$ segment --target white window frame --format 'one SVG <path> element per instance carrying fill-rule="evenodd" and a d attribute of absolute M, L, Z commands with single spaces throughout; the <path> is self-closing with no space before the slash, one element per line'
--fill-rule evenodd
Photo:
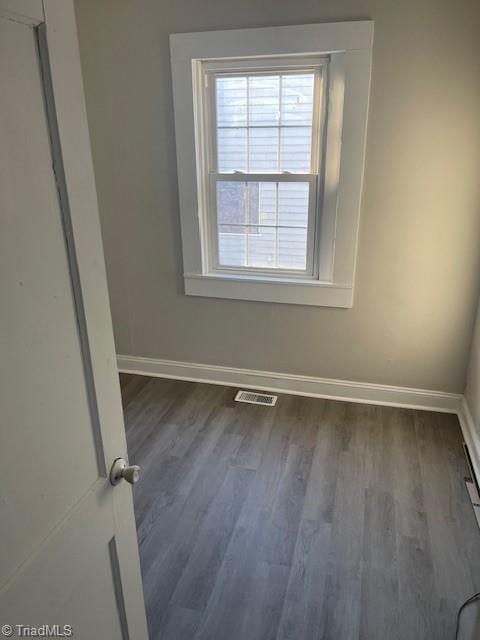
<path fill-rule="evenodd" d="M 353 305 L 355 265 L 362 188 L 373 37 L 373 21 L 349 22 L 170 35 L 180 207 L 183 250 L 185 293 L 190 295 L 349 308 Z M 318 221 L 315 233 L 315 254 L 312 274 L 266 270 L 219 269 L 212 259 L 216 254 L 210 244 L 217 234 L 213 228 L 211 179 L 205 179 L 211 165 L 212 148 L 206 136 L 208 111 L 205 107 L 205 68 L 223 65 L 221 61 L 230 59 L 226 64 L 231 67 L 233 58 L 242 69 L 246 58 L 264 59 L 291 58 L 298 55 L 299 63 L 304 64 L 303 58 L 318 57 L 326 59 L 325 124 L 319 150 L 321 161 L 321 184 L 317 190 Z M 270 174 L 261 174 L 263 181 Z M 233 179 L 241 179 L 245 177 L 241 174 Z"/>

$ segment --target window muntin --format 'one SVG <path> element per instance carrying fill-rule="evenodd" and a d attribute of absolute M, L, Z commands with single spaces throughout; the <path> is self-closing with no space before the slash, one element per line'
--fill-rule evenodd
<path fill-rule="evenodd" d="M 322 105 L 322 80 L 326 62 L 321 60 L 300 68 L 292 56 L 280 66 L 279 60 L 267 68 L 257 68 L 260 61 L 249 61 L 249 67 L 230 69 L 224 60 L 222 69 L 218 70 L 218 63 L 205 63 L 206 84 L 210 89 L 207 123 L 210 185 L 207 211 L 210 233 L 208 262 L 212 271 L 228 272 L 265 273 L 280 277 L 315 277 L 318 269 L 315 253 L 319 182 L 319 157 Z"/>

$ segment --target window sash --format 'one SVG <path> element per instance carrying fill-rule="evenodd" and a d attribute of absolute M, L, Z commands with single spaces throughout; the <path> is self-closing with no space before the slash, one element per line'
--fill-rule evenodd
<path fill-rule="evenodd" d="M 313 279 L 318 277 L 318 262 L 315 258 L 315 252 L 317 232 L 317 206 L 318 176 L 311 174 L 217 174 L 211 173 L 209 184 L 209 197 L 210 209 L 208 219 L 208 245 L 209 271 L 214 272 L 238 274 L 243 273 L 251 275 L 256 273 L 268 275 L 273 278 L 300 277 Z M 223 181 L 229 182 L 237 181 L 247 183 L 260 182 L 289 183 L 296 182 L 309 184 L 307 235 L 306 258 L 306 269 L 291 269 L 275 267 L 239 266 L 227 266 L 219 263 L 219 226 L 217 214 L 217 183 Z M 278 225 L 246 224 L 245 227 L 269 227 L 277 229 L 283 226 L 294 228 L 294 225 Z"/>
<path fill-rule="evenodd" d="M 310 172 L 318 175 L 320 171 L 321 159 L 322 126 L 326 78 L 327 60 L 323 58 L 316 63 L 308 66 L 300 65 L 292 59 L 288 62 L 284 59 L 276 62 L 272 61 L 264 68 L 255 66 L 267 64 L 262 60 L 252 60 L 247 64 L 244 60 L 241 66 L 235 67 L 240 62 L 230 61 L 223 61 L 223 70 L 216 68 L 220 62 L 204 63 L 204 84 L 206 91 L 206 104 L 207 112 L 206 116 L 208 157 L 208 171 L 220 173 L 218 167 L 217 131 L 216 100 L 216 77 L 291 75 L 314 73 L 314 80 Z M 248 124 L 239 128 L 251 129 L 260 128 L 291 128 L 284 125 L 257 126 Z M 295 125 L 300 127 L 305 125 Z M 221 126 L 220 128 L 229 128 Z"/>

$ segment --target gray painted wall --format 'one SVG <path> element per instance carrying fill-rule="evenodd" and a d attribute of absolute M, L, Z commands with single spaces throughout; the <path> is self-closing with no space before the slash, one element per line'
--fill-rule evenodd
<path fill-rule="evenodd" d="M 472 0 L 323 0 L 76 0 L 82 60 L 117 348 L 120 353 L 459 392 L 463 391 L 480 275 L 479 159 L 480 139 L 480 4 Z M 346 310 L 185 297 L 183 292 L 174 131 L 168 37 L 170 32 L 276 25 L 369 17 L 375 20 L 374 62 L 364 190 L 354 308 Z"/>

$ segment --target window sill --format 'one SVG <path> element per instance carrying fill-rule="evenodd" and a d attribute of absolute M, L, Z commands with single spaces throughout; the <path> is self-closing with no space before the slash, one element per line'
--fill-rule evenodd
<path fill-rule="evenodd" d="M 186 273 L 184 277 L 186 295 L 201 296 L 242 300 L 248 300 L 303 305 L 349 308 L 353 307 L 353 287 L 349 285 L 303 279 L 284 279 L 252 276 L 221 274 L 204 274 Z"/>

